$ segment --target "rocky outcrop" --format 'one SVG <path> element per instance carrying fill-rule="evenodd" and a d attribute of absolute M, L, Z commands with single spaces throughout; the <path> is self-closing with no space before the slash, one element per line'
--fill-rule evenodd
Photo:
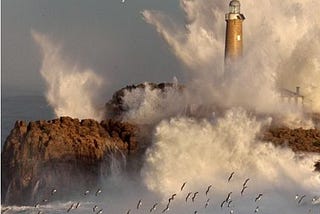
<path fill-rule="evenodd" d="M 105 117 L 108 118 L 113 118 L 117 120 L 122 120 L 122 115 L 130 109 L 127 108 L 129 107 L 124 104 L 123 99 L 127 92 L 130 92 L 134 90 L 140 89 L 144 89 L 148 87 L 152 90 L 158 90 L 165 94 L 166 90 L 170 88 L 175 88 L 181 92 L 183 91 L 184 87 L 183 85 L 179 85 L 174 83 L 158 83 L 160 84 L 152 83 L 142 83 L 140 84 L 127 86 L 117 91 L 113 94 L 112 99 L 105 104 Z"/>
<path fill-rule="evenodd" d="M 312 129 L 306 130 L 301 128 L 297 129 L 291 129 L 283 127 L 277 128 L 274 127 L 264 131 L 262 135 L 262 140 L 271 142 L 276 145 L 279 146 L 285 146 L 290 147 L 293 151 L 298 152 L 311 152 L 320 153 L 320 130 L 318 129 Z"/>
<path fill-rule="evenodd" d="M 17 121 L 6 141 L 2 151 L 1 166 L 2 164 L 1 186 L 2 203 L 21 205 L 25 204 L 32 205 L 43 200 L 68 199 L 72 196 L 73 201 L 87 189 L 95 189 L 99 184 L 102 176 L 111 174 L 110 163 L 115 160 L 126 156 L 126 171 L 138 172 L 142 165 L 144 152 L 150 146 L 153 128 L 153 124 L 141 124 L 137 125 L 121 122 L 123 114 L 130 109 L 123 103 L 123 97 L 130 91 L 147 87 L 164 92 L 169 88 L 175 87 L 179 92 L 183 90 L 184 86 L 168 83 L 146 83 L 137 85 L 128 86 L 116 92 L 106 106 L 106 118 L 112 118 L 99 122 L 89 119 L 81 120 L 64 117 L 49 121 L 39 121 L 27 123 L 22 121 Z M 271 142 L 278 146 L 289 147 L 296 152 L 313 152 L 320 153 L 320 130 L 316 129 L 309 130 L 297 129 L 293 130 L 281 127 L 269 127 L 258 136 L 264 141 Z M 186 115 L 194 117 L 199 116 L 199 112 L 207 112 L 211 114 L 213 110 L 201 106 L 194 110 L 187 108 Z M 59 189 L 52 197 L 50 191 L 54 188 Z M 315 168 L 320 172 L 320 161 L 315 164 Z M 320 123 L 320 115 L 313 120 Z M 215 113 L 224 111 L 220 109 L 214 109 Z"/>
<path fill-rule="evenodd" d="M 1 162 L 2 168 L 1 191 L 3 202 L 7 204 L 33 204 L 42 200 L 47 200 L 50 194 L 51 189 L 56 188 L 60 190 L 54 195 L 60 199 L 66 198 L 76 192 L 83 191 L 97 186 L 102 173 L 110 174 L 110 168 L 107 167 L 115 156 L 127 156 L 134 153 L 138 150 L 137 138 L 136 134 L 138 130 L 136 126 L 126 123 L 122 123 L 112 120 L 106 120 L 99 123 L 96 121 L 88 119 L 83 120 L 73 119 L 69 117 L 60 117 L 62 118 L 49 121 L 40 121 L 27 123 L 23 121 L 17 121 L 6 141 L 2 151 L 2 158 Z"/>
<path fill-rule="evenodd" d="M 297 129 L 291 129 L 284 127 L 272 127 L 262 132 L 260 137 L 263 141 L 272 142 L 275 146 L 287 147 L 291 148 L 294 152 L 301 153 L 299 152 L 308 153 L 320 153 L 320 129 L 308 129 L 306 130 L 301 128 Z M 314 166 L 316 171 L 320 171 L 320 159 Z"/>

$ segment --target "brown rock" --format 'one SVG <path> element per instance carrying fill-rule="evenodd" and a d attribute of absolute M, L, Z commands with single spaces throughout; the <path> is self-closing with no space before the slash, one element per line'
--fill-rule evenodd
<path fill-rule="evenodd" d="M 315 153 L 320 153 L 320 129 L 312 129 L 306 130 L 301 128 L 297 129 L 291 129 L 284 127 L 273 127 L 264 131 L 260 137 L 264 141 L 272 142 L 275 146 L 287 147 L 291 148 L 294 152 Z M 320 161 L 315 164 L 315 170 L 320 171 Z"/>
<path fill-rule="evenodd" d="M 93 188 L 98 185 L 102 166 L 108 171 L 108 165 L 110 161 L 108 153 L 116 156 L 122 154 L 127 155 L 136 151 L 138 147 L 135 136 L 138 128 L 128 123 L 122 123 L 111 120 L 105 120 L 100 123 L 90 119 L 86 119 L 81 121 L 67 117 L 62 117 L 49 121 L 37 121 L 27 124 L 22 121 L 17 121 L 14 128 L 11 132 L 6 141 L 2 151 L 2 179 L 1 183 L 3 203 L 8 204 L 33 204 L 47 197 L 53 187 L 57 189 L 56 197 L 63 198 L 68 198 L 76 191 L 84 191 L 84 188 Z"/>

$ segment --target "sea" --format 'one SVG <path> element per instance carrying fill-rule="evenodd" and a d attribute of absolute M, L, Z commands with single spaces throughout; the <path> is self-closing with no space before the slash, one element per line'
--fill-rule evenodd
<path fill-rule="evenodd" d="M 130 177 L 120 168 L 116 168 L 110 176 L 101 178 L 101 193 L 95 194 L 99 189 L 91 190 L 89 195 L 85 196 L 83 190 L 79 191 L 79 197 L 72 201 L 62 201 L 56 200 L 29 206 L 1 206 L 1 213 L 16 214 L 40 214 L 81 213 L 140 214 L 144 213 L 187 214 L 207 214 L 211 213 L 228 214 L 238 213 L 245 214 L 255 213 L 272 214 L 300 214 L 305 213 L 320 214 L 320 194 L 319 175 L 311 173 L 309 168 L 301 164 L 297 164 L 290 151 L 262 145 L 256 146 L 254 141 L 247 145 L 250 136 L 254 137 L 249 130 L 254 130 L 257 125 L 254 121 L 249 121 L 242 113 L 235 110 L 228 116 L 213 124 L 207 121 L 199 122 L 184 118 L 161 122 L 158 126 L 154 139 L 156 146 L 152 146 L 147 152 L 141 175 L 135 178 Z M 55 118 L 53 110 L 48 104 L 44 96 L 10 96 L 2 98 L 1 131 L 1 142 L 2 146 L 17 120 L 33 121 L 38 120 L 49 120 Z M 249 177 L 248 187 L 243 195 L 240 195 L 244 180 Z M 230 174 L 234 169 L 234 173 L 231 180 Z M 209 143 L 208 139 L 216 139 Z M 185 182 L 184 189 L 180 186 Z M 115 163 L 114 166 L 122 166 Z M 258 200 L 259 194 L 263 194 Z M 219 151 L 214 153 L 208 151 Z"/>

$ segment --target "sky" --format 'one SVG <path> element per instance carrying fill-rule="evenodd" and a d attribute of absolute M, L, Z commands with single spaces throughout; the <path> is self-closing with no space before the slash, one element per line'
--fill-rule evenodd
<path fill-rule="evenodd" d="M 174 76 L 183 79 L 182 72 L 183 67 L 172 53 L 169 47 L 157 32 L 153 26 L 146 23 L 141 14 L 144 9 L 163 11 L 178 21 L 183 21 L 183 13 L 180 9 L 178 0 L 126 0 L 124 4 L 119 0 L 14 0 L 2 0 L 2 66 L 1 73 L 2 96 L 33 95 L 42 95 L 45 90 L 45 83 L 39 72 L 42 60 L 39 48 L 32 38 L 31 31 L 35 31 L 46 35 L 58 45 L 62 45 L 62 51 L 65 57 L 75 64 L 92 69 L 96 73 L 104 78 L 108 83 L 103 94 L 110 97 L 114 91 L 127 85 L 150 81 L 155 82 L 172 81 Z"/>

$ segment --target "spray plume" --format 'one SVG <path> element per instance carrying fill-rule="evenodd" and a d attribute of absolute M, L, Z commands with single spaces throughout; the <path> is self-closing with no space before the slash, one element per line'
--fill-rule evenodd
<path fill-rule="evenodd" d="M 267 195 L 263 202 L 265 213 L 274 213 L 274 207 L 280 208 L 285 213 L 300 213 L 294 202 L 294 193 L 307 193 L 311 195 L 320 195 L 320 179 L 318 173 L 313 172 L 314 162 L 319 159 L 320 155 L 307 155 L 299 157 L 288 148 L 276 148 L 271 143 L 261 142 L 256 137 L 262 126 L 270 123 L 270 119 L 260 122 L 240 108 L 227 110 L 225 117 L 199 121 L 188 118 L 173 118 L 162 122 L 157 126 L 152 147 L 148 149 L 146 156 L 146 162 L 142 171 L 145 183 L 150 190 L 160 193 L 165 198 L 170 192 L 177 192 L 183 182 L 187 181 L 186 193 L 178 196 L 182 202 L 187 192 L 205 191 L 206 186 L 212 184 L 214 188 L 213 199 L 216 213 L 224 213 L 225 209 L 221 211 L 219 205 L 228 192 L 234 191 L 233 201 L 237 204 L 234 208 L 248 214 L 254 205 L 253 201 L 255 194 L 262 192 Z M 245 198 L 240 196 L 242 185 L 246 178 L 250 178 Z M 226 182 L 231 172 L 235 172 L 231 182 Z M 205 197 L 200 200 L 205 202 Z M 268 203 L 271 207 L 266 206 Z"/>
<path fill-rule="evenodd" d="M 291 89 L 298 85 L 301 86 L 302 92 L 307 95 L 307 103 L 313 111 L 320 112 L 319 103 L 319 91 L 320 75 L 319 66 L 320 46 L 318 41 L 319 33 L 319 14 L 316 10 L 320 7 L 319 2 L 308 0 L 281 1 L 271 0 L 257 1 L 251 0 L 243 2 L 242 11 L 247 18 L 244 23 L 244 45 L 245 53 L 241 62 L 237 66 L 236 72 L 223 74 L 224 42 L 225 27 L 224 16 L 227 10 L 226 2 L 222 1 L 199 0 L 195 1 L 189 0 L 180 0 L 180 4 L 186 15 L 186 24 L 180 26 L 167 17 L 163 12 L 146 10 L 142 13 L 146 21 L 155 26 L 157 30 L 169 44 L 175 54 L 190 70 L 188 76 L 192 79 L 191 86 L 193 93 L 200 95 L 210 102 L 214 102 L 226 107 L 235 106 L 241 106 L 255 110 L 261 113 L 278 113 L 285 114 L 290 107 L 284 104 L 280 100 L 279 88 L 287 87 Z M 291 107 L 295 112 L 300 110 Z"/>
<path fill-rule="evenodd" d="M 43 78 L 45 79 L 47 87 L 46 96 L 48 102 L 58 117 L 63 116 L 69 116 L 79 118 L 86 118 L 101 119 L 101 114 L 93 102 L 95 95 L 97 95 L 99 90 L 103 84 L 103 80 L 90 69 L 83 69 L 74 64 L 69 63 L 62 57 L 61 48 L 59 45 L 53 43 L 46 35 L 33 31 L 31 33 L 34 40 L 39 46 L 41 49 L 41 53 L 43 58 L 40 72 Z"/>

